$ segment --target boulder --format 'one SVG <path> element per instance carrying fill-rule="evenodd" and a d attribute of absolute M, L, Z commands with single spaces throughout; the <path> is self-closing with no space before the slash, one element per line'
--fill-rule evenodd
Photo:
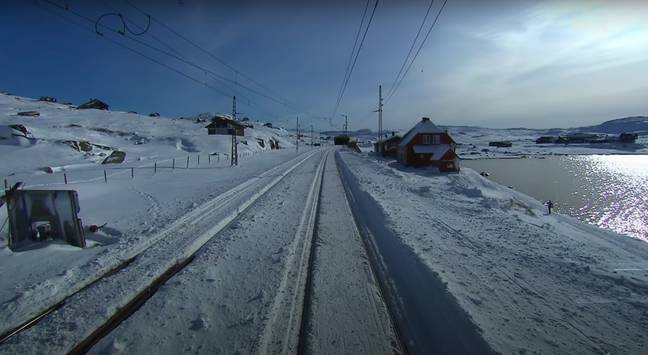
<path fill-rule="evenodd" d="M 23 112 L 18 112 L 17 115 L 20 116 L 35 117 L 40 115 L 41 114 L 37 111 L 21 111 Z"/>
<path fill-rule="evenodd" d="M 110 155 L 103 160 L 101 164 L 119 164 L 123 163 L 125 159 L 126 153 L 122 151 L 113 151 Z"/>

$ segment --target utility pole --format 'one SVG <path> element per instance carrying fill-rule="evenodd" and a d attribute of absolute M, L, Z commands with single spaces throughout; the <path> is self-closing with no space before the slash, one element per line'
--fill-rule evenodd
<path fill-rule="evenodd" d="M 313 129 L 313 125 L 310 126 L 311 130 L 311 147 L 315 146 L 314 145 L 314 138 Z"/>
<path fill-rule="evenodd" d="M 383 104 L 382 91 L 382 87 L 383 86 L 379 85 L 379 97 L 378 114 L 379 112 L 378 125 L 379 133 L 378 140 L 379 142 L 382 138 L 382 122 Z"/>
<path fill-rule="evenodd" d="M 297 115 L 296 124 L 296 151 L 298 154 L 299 150 L 299 118 Z"/>
<path fill-rule="evenodd" d="M 345 118 L 344 130 L 344 134 L 347 135 L 348 135 L 348 115 L 344 114 L 340 114 Z"/>
<path fill-rule="evenodd" d="M 238 165 L 238 152 L 237 145 L 238 145 L 236 133 L 237 133 L 235 128 L 234 127 L 232 133 L 231 152 L 231 166 Z M 236 96 L 233 96 L 232 117 L 232 118 L 235 122 L 237 113 L 236 108 Z"/>

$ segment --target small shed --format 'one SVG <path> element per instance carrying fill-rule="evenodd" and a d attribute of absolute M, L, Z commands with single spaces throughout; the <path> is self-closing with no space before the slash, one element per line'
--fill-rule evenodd
<path fill-rule="evenodd" d="M 398 146 L 402 138 L 394 133 L 390 137 L 383 139 L 379 140 L 374 143 L 374 151 L 380 154 L 384 157 L 391 157 L 396 158 L 398 150 Z"/>
<path fill-rule="evenodd" d="M 77 107 L 77 109 L 92 109 L 107 110 L 109 109 L 109 105 L 102 101 L 98 99 L 90 99 L 90 100 Z"/>
<path fill-rule="evenodd" d="M 556 143 L 558 139 L 557 137 L 551 136 L 542 136 L 537 139 L 536 139 L 535 143 L 537 144 Z"/>
<path fill-rule="evenodd" d="M 236 121 L 224 116 L 216 116 L 211 119 L 211 123 L 204 127 L 208 129 L 208 135 L 229 135 L 244 136 L 244 131 L 245 127 L 241 124 Z"/>
<path fill-rule="evenodd" d="M 459 158 L 455 151 L 456 143 L 447 132 L 439 128 L 426 117 L 423 117 L 421 121 L 411 129 L 405 135 L 398 145 L 397 159 L 402 164 L 408 166 L 422 167 L 427 166 L 436 166 L 441 172 L 455 171 L 459 171 Z"/>
<path fill-rule="evenodd" d="M 500 147 L 512 147 L 512 142 L 508 141 L 491 141 L 490 143 L 489 141 L 489 146 Z"/>
<path fill-rule="evenodd" d="M 56 103 L 57 101 L 57 99 L 53 97 L 49 96 L 43 96 L 39 98 L 39 101 L 45 102 L 49 102 Z"/>

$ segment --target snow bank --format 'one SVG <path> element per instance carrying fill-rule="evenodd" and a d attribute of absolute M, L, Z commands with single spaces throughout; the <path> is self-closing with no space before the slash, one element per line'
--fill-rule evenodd
<path fill-rule="evenodd" d="M 0 94 L 0 127 L 19 124 L 25 126 L 33 136 L 29 144 L 0 144 L 0 176 L 11 184 L 22 180 L 28 187 L 42 189 L 59 188 L 77 190 L 80 202 L 80 216 L 85 226 L 108 224 L 97 233 L 86 232 L 89 248 L 81 249 L 55 243 L 45 243 L 39 248 L 18 253 L 11 252 L 6 245 L 6 225 L 0 233 L 0 270 L 5 271 L 0 281 L 1 333 L 36 314 L 98 275 L 98 271 L 120 262 L 120 255 L 143 248 L 152 237 L 179 218 L 200 205 L 271 168 L 296 157 L 294 149 L 271 150 L 270 145 L 260 146 L 256 140 L 277 140 L 281 148 L 291 148 L 293 138 L 286 130 L 256 126 L 241 137 L 239 166 L 232 169 L 223 153 L 230 150 L 230 136 L 208 136 L 204 124 L 191 121 L 148 117 L 130 113 L 93 110 L 77 110 L 65 105 Z M 126 152 L 126 162 L 122 164 L 98 165 L 99 161 L 115 150 Z M 34 117 L 16 116 L 18 111 L 37 110 L 41 115 Z M 0 228 L 6 219 L 6 208 L 0 210 Z M 15 134 L 15 129 L 2 129 L 0 135 Z M 107 171 L 107 184 L 104 180 L 103 170 Z M 176 159 L 176 167 L 172 169 L 172 159 Z M 64 172 L 69 184 L 64 184 Z M 185 164 L 189 156 L 189 169 Z"/>
<path fill-rule="evenodd" d="M 382 223 L 419 257 L 429 271 L 436 273 L 495 350 L 505 353 L 535 352 L 544 353 L 642 353 L 648 345 L 648 305 L 645 301 L 648 284 L 648 243 L 593 227 L 563 215 L 547 215 L 542 204 L 528 196 L 492 182 L 469 169 L 462 169 L 461 173 L 444 175 L 423 170 L 401 168 L 397 163 L 376 160 L 367 155 L 342 153 L 342 163 L 355 175 L 356 187 L 366 193 L 358 195 L 373 199 L 383 211 L 375 216 L 384 216 Z"/>

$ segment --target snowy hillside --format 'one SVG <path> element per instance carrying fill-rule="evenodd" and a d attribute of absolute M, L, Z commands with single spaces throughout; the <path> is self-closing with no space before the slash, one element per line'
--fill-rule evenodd
<path fill-rule="evenodd" d="M 341 170 L 352 191 L 359 210 L 387 264 L 401 244 L 435 274 L 454 300 L 466 311 L 480 333 L 497 354 L 643 354 L 648 344 L 645 334 L 648 318 L 645 299 L 648 276 L 645 272 L 648 248 L 645 242 L 600 229 L 560 214 L 548 215 L 542 203 L 528 196 L 483 178 L 471 169 L 462 169 L 458 174 L 439 174 L 427 170 L 403 167 L 388 160 L 376 159 L 371 155 L 340 152 Z M 444 325 L 450 328 L 457 319 L 446 317 L 430 293 L 421 296 L 419 313 L 431 307 L 432 319 L 438 314 Z M 415 300 L 425 287 L 409 269 L 404 278 L 412 278 L 411 287 L 400 296 Z M 407 264 L 406 257 L 400 256 L 393 262 L 397 265 Z M 426 328 L 423 337 L 436 336 Z"/>
<path fill-rule="evenodd" d="M 245 129 L 245 137 L 239 137 L 239 166 L 230 168 L 226 155 L 230 149 L 230 136 L 208 136 L 205 124 L 187 120 L 156 118 L 129 113 L 94 110 L 78 110 L 68 105 L 44 102 L 22 97 L 0 95 L 0 176 L 10 185 L 20 181 L 32 189 L 67 189 L 77 191 L 80 205 L 80 216 L 85 230 L 88 248 L 82 249 L 59 243 L 46 243 L 40 248 L 23 252 L 13 252 L 7 247 L 6 208 L 0 208 L 0 269 L 13 276 L 0 281 L 0 301 L 3 305 L 1 333 L 80 288 L 115 265 L 147 247 L 159 237 L 158 233 L 166 226 L 247 180 L 274 179 L 276 175 L 262 176 L 264 172 L 296 157 L 294 149 L 271 150 L 268 140 L 274 139 L 281 148 L 294 147 L 289 133 L 282 129 L 272 129 L 253 122 L 255 128 Z M 126 152 L 125 162 L 120 164 L 100 164 L 113 151 Z M 39 116 L 22 116 L 17 113 L 36 110 Z M 240 190 L 233 202 L 250 194 Z M 91 225 L 106 226 L 97 231 L 88 230 Z"/>
<path fill-rule="evenodd" d="M 635 117 L 629 117 L 610 120 L 598 125 L 575 128 L 574 131 L 590 132 L 614 134 L 619 134 L 625 132 L 635 132 L 644 135 L 648 135 L 648 117 L 644 116 L 637 116 Z"/>
<path fill-rule="evenodd" d="M 573 154 L 648 154 L 648 117 L 638 116 L 610 120 L 598 125 L 572 128 L 533 129 L 519 128 L 500 129 L 465 126 L 450 126 L 446 127 L 455 140 L 462 145 L 458 149 L 461 157 L 465 159 L 507 157 L 517 157 L 531 155 Z M 615 137 L 626 132 L 639 133 L 639 139 L 633 144 L 608 143 L 604 144 L 535 144 L 536 139 L 542 136 L 562 136 L 580 133 L 591 133 Z M 500 148 L 488 146 L 490 141 L 508 141 L 512 143 L 512 147 Z"/>
<path fill-rule="evenodd" d="M 113 151 L 118 150 L 126 153 L 126 162 L 130 163 L 150 159 L 162 159 L 186 156 L 193 153 L 213 154 L 218 153 L 228 153 L 230 149 L 230 136 L 208 136 L 205 123 L 191 119 L 177 119 L 155 118 L 133 113 L 93 110 L 80 110 L 68 105 L 45 102 L 27 98 L 0 94 L 0 153 L 3 158 L 3 163 L 0 167 L 0 175 L 5 177 L 18 173 L 37 174 L 48 168 L 73 168 L 90 167 L 99 163 Z M 275 139 L 283 149 L 294 145 L 286 130 L 268 128 L 259 123 L 252 129 L 247 129 L 245 136 L 240 139 L 239 152 L 246 153 L 270 150 L 269 139 Z M 19 116 L 18 112 L 38 111 L 39 116 Z M 20 132 L 21 126 L 25 128 L 27 132 Z"/>

